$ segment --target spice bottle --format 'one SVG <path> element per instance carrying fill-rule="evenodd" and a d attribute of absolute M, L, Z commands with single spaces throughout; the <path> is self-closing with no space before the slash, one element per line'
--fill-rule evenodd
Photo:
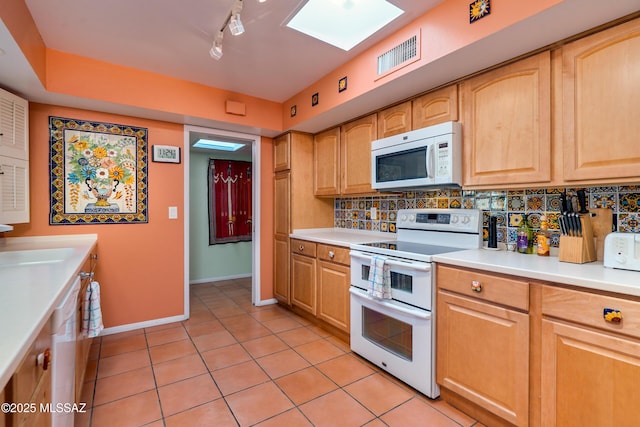
<path fill-rule="evenodd" d="M 547 218 L 543 215 L 541 218 L 540 229 L 537 235 L 537 254 L 540 256 L 550 256 L 550 234 L 548 228 Z"/>

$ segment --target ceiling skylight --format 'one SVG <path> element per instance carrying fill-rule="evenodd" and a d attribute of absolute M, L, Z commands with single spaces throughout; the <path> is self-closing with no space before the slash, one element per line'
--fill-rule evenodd
<path fill-rule="evenodd" d="M 309 0 L 286 25 L 291 28 L 347 51 L 360 43 L 402 14 L 403 10 L 385 0 Z"/>
<path fill-rule="evenodd" d="M 192 147 L 207 149 L 227 151 L 236 151 L 243 147 L 246 144 L 225 141 L 221 141 L 204 139 L 199 139 Z"/>

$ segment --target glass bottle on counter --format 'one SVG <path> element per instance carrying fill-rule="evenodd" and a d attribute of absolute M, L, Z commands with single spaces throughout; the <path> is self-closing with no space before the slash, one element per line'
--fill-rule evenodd
<path fill-rule="evenodd" d="M 526 215 L 527 214 L 523 214 L 520 224 L 517 231 L 517 252 L 524 254 L 528 252 L 529 243 L 530 231 L 528 224 L 528 219 Z"/>
<path fill-rule="evenodd" d="M 542 256 L 550 256 L 550 234 L 548 228 L 548 223 L 546 217 L 543 215 L 541 218 L 540 229 L 537 235 L 537 255 Z"/>

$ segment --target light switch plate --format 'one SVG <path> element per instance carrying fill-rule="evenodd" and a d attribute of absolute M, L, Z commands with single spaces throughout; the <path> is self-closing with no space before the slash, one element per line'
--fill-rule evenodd
<path fill-rule="evenodd" d="M 373 220 L 377 220 L 377 208 L 375 207 L 371 207 L 370 210 L 370 219 Z"/>
<path fill-rule="evenodd" d="M 174 206 L 170 206 L 168 209 L 168 215 L 169 219 L 177 219 L 178 217 L 178 208 Z"/>

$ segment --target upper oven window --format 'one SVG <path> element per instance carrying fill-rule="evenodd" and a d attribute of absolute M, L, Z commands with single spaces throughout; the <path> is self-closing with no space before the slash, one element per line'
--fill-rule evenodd
<path fill-rule="evenodd" d="M 392 270 L 390 273 L 391 281 L 391 289 L 403 291 L 409 293 L 413 293 L 413 276 L 411 275 L 396 272 Z M 370 265 L 362 264 L 361 267 L 361 278 L 364 282 L 369 280 Z"/>

